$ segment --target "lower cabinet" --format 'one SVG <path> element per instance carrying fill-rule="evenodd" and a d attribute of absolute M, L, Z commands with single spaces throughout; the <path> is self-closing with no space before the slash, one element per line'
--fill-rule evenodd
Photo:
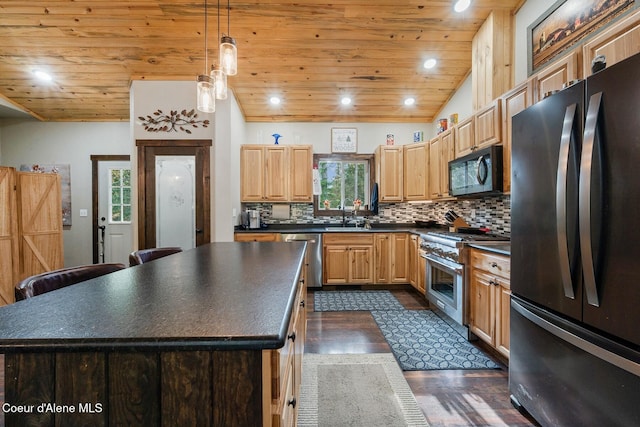
<path fill-rule="evenodd" d="M 325 233 L 323 237 L 323 278 L 325 284 L 331 284 L 335 285 L 344 284 L 369 284 L 374 283 L 374 237 L 373 233 L 341 233 Z"/>
<path fill-rule="evenodd" d="M 270 426 L 296 426 L 302 374 L 302 361 L 306 336 L 306 287 L 304 280 L 300 280 L 293 311 L 287 334 L 287 341 L 280 350 L 263 350 L 263 386 L 265 403 L 262 410 L 266 412 L 264 419 L 271 419 Z"/>
<path fill-rule="evenodd" d="M 409 234 L 405 233 L 376 233 L 374 239 L 374 249 L 375 258 L 374 279 L 375 283 L 379 284 L 394 283 L 408 283 L 409 267 L 407 254 Z"/>
<path fill-rule="evenodd" d="M 417 235 L 411 234 L 408 244 L 409 275 L 409 283 L 418 291 L 423 294 L 425 293 L 426 271 L 426 260 L 420 256 L 420 237 Z"/>
<path fill-rule="evenodd" d="M 469 329 L 478 337 L 492 346 L 505 357 L 509 358 L 509 328 L 510 286 L 510 259 L 506 256 L 476 249 L 471 249 L 470 254 L 470 312 Z"/>

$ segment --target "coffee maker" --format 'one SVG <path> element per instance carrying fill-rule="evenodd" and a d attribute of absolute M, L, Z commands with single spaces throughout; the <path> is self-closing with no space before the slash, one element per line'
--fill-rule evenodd
<path fill-rule="evenodd" d="M 248 227 L 250 229 L 259 229 L 260 227 L 260 214 L 259 210 L 247 210 L 248 222 L 249 222 Z"/>

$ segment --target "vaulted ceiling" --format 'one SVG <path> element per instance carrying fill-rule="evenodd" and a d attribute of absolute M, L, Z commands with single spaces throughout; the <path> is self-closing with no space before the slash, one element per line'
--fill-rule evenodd
<path fill-rule="evenodd" d="M 229 33 L 238 42 L 239 72 L 228 80 L 247 121 L 384 122 L 431 122 L 470 72 L 472 38 L 493 8 L 516 10 L 524 0 L 472 0 L 470 9 L 462 13 L 453 12 L 453 0 L 335 0 L 328 2 L 313 0 L 247 0 L 230 2 L 230 16 L 227 20 L 227 1 L 220 2 L 220 34 Z M 86 0 L 12 1 L 0 0 L 0 99 L 45 121 L 129 121 L 129 89 L 131 80 L 192 80 L 205 71 L 204 44 L 204 2 L 184 0 Z M 218 0 L 208 0 L 208 38 L 209 66 L 217 55 L 218 33 Z M 32 72 L 38 69 L 51 73 L 53 81 L 46 84 L 37 81 Z M 423 62 L 433 57 L 439 62 L 432 70 L 424 69 Z M 346 108 L 339 103 L 342 95 L 351 96 L 352 104 Z M 274 94 L 282 99 L 281 105 L 274 107 L 267 102 Z M 409 96 L 416 98 L 415 106 L 407 107 L 402 103 Z"/>

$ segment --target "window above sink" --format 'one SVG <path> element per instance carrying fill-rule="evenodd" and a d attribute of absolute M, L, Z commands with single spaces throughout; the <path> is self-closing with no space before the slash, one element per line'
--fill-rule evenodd
<path fill-rule="evenodd" d="M 322 194 L 314 196 L 314 216 L 340 216 L 345 215 L 354 216 L 354 201 L 359 200 L 361 203 L 356 215 L 361 216 L 371 215 L 370 207 L 370 195 L 373 184 L 373 154 L 314 154 L 314 168 L 317 164 L 320 176 Z"/>

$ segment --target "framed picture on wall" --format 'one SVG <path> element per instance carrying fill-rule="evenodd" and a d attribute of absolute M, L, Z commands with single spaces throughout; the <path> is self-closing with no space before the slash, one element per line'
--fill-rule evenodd
<path fill-rule="evenodd" d="M 589 34 L 599 29 L 606 23 L 610 21 L 622 12 L 628 9 L 634 4 L 635 0 L 619 0 L 613 1 L 591 0 L 559 0 L 527 28 L 528 56 L 528 74 L 531 75 L 557 55 L 575 44 Z"/>
<path fill-rule="evenodd" d="M 331 153 L 357 153 L 357 128 L 331 128 Z"/>

